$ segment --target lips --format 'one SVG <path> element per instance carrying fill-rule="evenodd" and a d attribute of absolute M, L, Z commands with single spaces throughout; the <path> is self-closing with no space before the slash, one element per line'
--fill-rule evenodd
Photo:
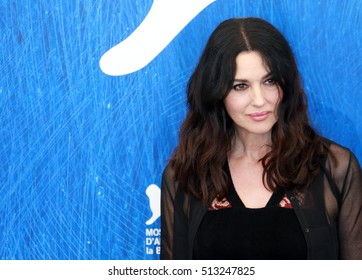
<path fill-rule="evenodd" d="M 253 120 L 256 121 L 262 121 L 268 118 L 271 112 L 269 111 L 264 111 L 262 112 L 258 112 L 250 114 L 247 115 Z"/>

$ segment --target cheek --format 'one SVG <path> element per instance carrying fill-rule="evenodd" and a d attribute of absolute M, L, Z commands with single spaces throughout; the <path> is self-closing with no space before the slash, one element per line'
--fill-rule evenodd
<path fill-rule="evenodd" d="M 242 111 L 247 105 L 247 101 L 245 97 L 244 98 L 241 96 L 237 96 L 230 94 L 224 100 L 224 105 L 226 110 L 229 114 L 233 112 Z"/>
<path fill-rule="evenodd" d="M 234 115 L 240 110 L 238 105 L 237 102 L 232 102 L 231 100 L 227 100 L 229 101 L 224 102 L 224 106 L 227 113 L 230 117 Z"/>
<path fill-rule="evenodd" d="M 277 107 L 279 105 L 283 98 L 283 93 L 281 89 L 280 89 L 274 93 L 275 94 L 270 95 L 268 102 L 271 104 L 273 104 Z"/>
<path fill-rule="evenodd" d="M 274 114 L 276 119 L 278 119 L 279 106 L 282 101 L 283 97 L 283 92 L 280 90 L 279 92 L 275 94 L 275 95 L 272 99 L 270 103 L 271 104 L 273 104 L 274 108 Z"/>
<path fill-rule="evenodd" d="M 225 110 L 230 116 L 231 107 L 232 109 L 233 99 L 231 95 L 230 97 L 230 94 L 224 99 L 224 104 Z"/>

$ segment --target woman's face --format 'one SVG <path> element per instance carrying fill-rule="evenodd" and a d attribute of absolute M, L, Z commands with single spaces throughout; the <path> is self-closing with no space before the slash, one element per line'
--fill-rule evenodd
<path fill-rule="evenodd" d="M 272 128 L 277 121 L 277 116 L 278 104 L 282 97 L 282 90 L 275 81 L 272 74 L 263 62 L 262 58 L 258 52 L 241 52 L 236 58 L 236 73 L 232 89 L 224 100 L 225 107 L 227 112 L 233 121 L 236 129 L 240 133 L 245 134 L 270 134 Z"/>

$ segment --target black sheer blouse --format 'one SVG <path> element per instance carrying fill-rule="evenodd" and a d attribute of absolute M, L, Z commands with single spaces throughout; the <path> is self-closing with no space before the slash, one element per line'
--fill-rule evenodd
<path fill-rule="evenodd" d="M 330 143 L 329 155 L 321 165 L 321 170 L 310 187 L 300 190 L 286 190 L 287 195 L 292 204 L 305 238 L 307 246 L 307 259 L 362 259 L 362 171 L 357 159 L 351 151 L 335 143 Z M 174 179 L 173 170 L 168 166 L 164 171 L 162 180 L 161 193 L 161 259 L 193 259 L 195 237 L 201 222 L 208 210 L 199 200 L 185 193 Z"/>
<path fill-rule="evenodd" d="M 216 200 L 205 214 L 199 226 L 195 237 L 193 259 L 219 259 L 223 260 L 228 259 L 250 260 L 281 259 L 307 259 L 307 247 L 303 232 L 296 215 L 291 205 L 286 196 L 285 192 L 281 191 L 274 192 L 266 206 L 262 208 L 246 208 L 242 201 L 237 194 L 232 182 L 230 179 L 227 197 L 220 201 Z"/>

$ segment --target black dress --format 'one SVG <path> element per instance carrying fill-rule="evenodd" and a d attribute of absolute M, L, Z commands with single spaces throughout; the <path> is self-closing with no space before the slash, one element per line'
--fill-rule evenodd
<path fill-rule="evenodd" d="M 194 243 L 194 259 L 236 259 L 253 260 L 290 259 L 294 260 L 307 258 L 307 247 L 303 232 L 294 211 L 289 203 L 283 191 L 274 192 L 267 204 L 264 208 L 246 208 L 236 192 L 232 182 L 229 185 L 229 189 L 227 197 L 222 201 L 217 203 L 209 209 L 203 218 L 197 231 Z"/>

